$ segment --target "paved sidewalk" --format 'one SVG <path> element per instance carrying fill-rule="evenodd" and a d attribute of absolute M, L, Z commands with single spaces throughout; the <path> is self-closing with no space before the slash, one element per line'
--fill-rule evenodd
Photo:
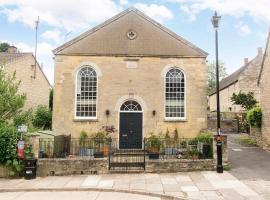
<path fill-rule="evenodd" d="M 32 180 L 16 179 L 14 180 L 0 179 L 0 191 L 4 192 L 17 191 L 17 192 L 24 191 L 37 191 L 41 192 L 50 191 L 96 191 L 119 192 L 138 194 L 150 195 L 153 197 L 159 197 L 164 199 L 162 195 L 167 195 L 183 199 L 214 200 L 250 200 L 259 200 L 263 199 L 254 191 L 245 184 L 226 171 L 222 174 L 210 171 L 206 171 L 204 172 L 192 172 L 168 174 L 113 174 L 99 175 L 79 176 L 51 177 L 39 178 Z M 5 193 L 0 194 L 4 195 Z"/>

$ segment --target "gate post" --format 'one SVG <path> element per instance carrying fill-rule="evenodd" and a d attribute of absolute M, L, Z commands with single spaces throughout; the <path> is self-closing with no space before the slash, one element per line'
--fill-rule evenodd
<path fill-rule="evenodd" d="M 145 149 L 145 142 L 146 138 L 144 138 L 143 142 L 144 140 L 143 144 L 144 158 L 144 171 L 146 167 L 145 166 L 146 162 L 145 164 L 145 158 L 146 154 Z"/>

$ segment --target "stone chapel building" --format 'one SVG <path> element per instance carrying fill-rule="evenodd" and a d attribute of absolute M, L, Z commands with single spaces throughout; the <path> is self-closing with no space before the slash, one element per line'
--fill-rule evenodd
<path fill-rule="evenodd" d="M 78 138 L 82 130 L 92 133 L 99 131 L 105 126 L 112 126 L 117 129 L 112 137 L 119 138 L 120 143 L 125 142 L 131 144 L 140 141 L 151 133 L 157 134 L 168 130 L 172 132 L 177 127 L 180 137 L 195 137 L 201 130 L 206 128 L 207 106 L 206 90 L 207 86 L 207 72 L 206 61 L 207 53 L 192 44 L 134 8 L 130 8 L 70 41 L 64 44 L 53 51 L 55 56 L 55 78 L 53 118 L 53 131 L 58 134 L 71 134 L 73 138 Z"/>

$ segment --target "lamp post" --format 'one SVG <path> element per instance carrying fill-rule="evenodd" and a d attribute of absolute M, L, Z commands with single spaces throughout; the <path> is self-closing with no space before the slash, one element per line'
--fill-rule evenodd
<path fill-rule="evenodd" d="M 220 127 L 220 107 L 219 88 L 219 70 L 218 51 L 218 33 L 219 23 L 221 18 L 222 17 L 217 15 L 217 13 L 216 11 L 214 15 L 212 18 L 212 23 L 215 30 L 215 41 L 216 59 L 216 94 L 217 112 L 217 152 L 217 165 L 216 169 L 217 173 L 223 173 L 222 158 L 222 145 Z"/>

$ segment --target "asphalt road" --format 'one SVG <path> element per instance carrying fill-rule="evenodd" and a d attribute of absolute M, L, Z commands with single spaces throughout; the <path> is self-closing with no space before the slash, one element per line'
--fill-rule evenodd
<path fill-rule="evenodd" d="M 237 177 L 238 179 L 243 180 L 263 180 L 270 181 L 270 153 L 257 147 L 245 147 L 240 145 L 235 142 L 235 138 L 239 137 L 239 135 L 228 135 L 229 160 L 231 165 L 231 168 L 230 173 Z"/>

